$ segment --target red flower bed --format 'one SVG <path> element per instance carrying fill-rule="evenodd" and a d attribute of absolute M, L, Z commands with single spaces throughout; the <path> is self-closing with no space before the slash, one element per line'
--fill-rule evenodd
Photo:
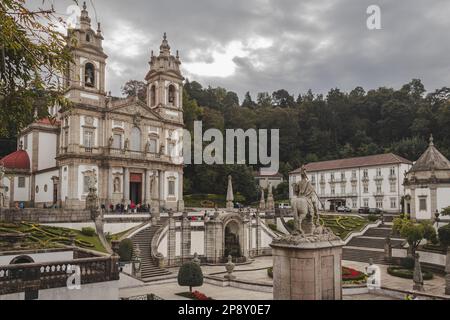
<path fill-rule="evenodd" d="M 352 268 L 346 267 L 342 267 L 342 280 L 345 281 L 358 281 L 363 280 L 367 277 L 366 276 L 363 272 L 361 272 Z"/>
<path fill-rule="evenodd" d="M 204 294 L 198 291 L 193 291 L 192 294 L 193 298 L 197 300 L 210 300 L 212 299 L 208 297 Z"/>

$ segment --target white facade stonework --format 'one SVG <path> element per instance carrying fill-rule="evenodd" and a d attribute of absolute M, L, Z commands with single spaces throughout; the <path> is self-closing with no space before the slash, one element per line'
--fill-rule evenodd
<path fill-rule="evenodd" d="M 434 145 L 433 139 L 431 136 L 429 147 L 414 164 L 406 175 L 404 180 L 405 192 L 405 205 L 404 212 L 411 215 L 411 218 L 419 220 L 431 220 L 435 218 L 435 214 L 440 212 L 445 208 L 450 206 L 450 161 L 442 155 Z"/>
<path fill-rule="evenodd" d="M 24 202 L 26 207 L 56 206 L 71 209 L 81 209 L 85 207 L 88 176 L 96 176 L 99 202 L 106 206 L 121 204 L 146 204 L 151 206 L 153 211 L 159 212 L 161 207 L 183 210 L 183 163 L 181 155 L 183 120 L 182 92 L 183 80 L 179 67 L 181 63 L 178 56 L 172 56 L 165 34 L 158 55 L 152 55 L 149 62 L 150 69 L 145 78 L 148 88 L 147 101 L 140 101 L 137 97 L 113 98 L 105 92 L 105 68 L 107 57 L 102 46 L 103 37 L 100 28 L 95 32 L 91 27 L 88 12 L 83 8 L 78 28 L 69 29 L 67 38 L 74 60 L 67 72 L 65 79 L 66 92 L 65 96 L 71 103 L 69 110 L 51 108 L 50 112 L 55 120 L 44 119 L 33 123 L 20 133 L 18 140 L 30 159 L 30 168 L 21 174 L 25 179 L 25 186 L 18 187 L 19 174 L 5 175 L 4 184 L 8 189 L 11 205 L 17 202 Z"/>
<path fill-rule="evenodd" d="M 401 212 L 401 199 L 404 193 L 402 184 L 404 175 L 410 168 L 412 163 L 409 161 L 393 154 L 384 154 L 371 156 L 310 163 L 305 166 L 308 178 L 313 186 L 324 208 L 319 203 L 319 208 L 334 211 L 339 206 L 347 206 L 353 210 L 357 210 L 361 207 L 379 208 L 384 211 L 391 212 Z M 292 184 L 302 180 L 298 169 L 289 174 L 290 198 L 293 196 Z"/>

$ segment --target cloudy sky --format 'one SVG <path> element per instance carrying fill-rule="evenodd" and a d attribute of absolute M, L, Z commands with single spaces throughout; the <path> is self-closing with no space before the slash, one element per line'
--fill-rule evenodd
<path fill-rule="evenodd" d="M 179 50 L 185 77 L 198 81 L 204 86 L 221 86 L 238 93 L 241 98 L 246 91 L 251 91 L 253 98 L 259 92 L 284 88 L 296 95 L 311 89 L 315 92 L 325 93 L 331 88 L 337 87 L 347 91 L 359 85 L 367 89 L 383 86 L 399 87 L 413 78 L 421 78 L 428 90 L 450 85 L 450 1 L 446 0 L 216 0 L 130 0 L 126 1 L 110 0 L 87 0 L 88 9 L 94 25 L 96 21 L 101 22 L 105 39 L 104 48 L 108 55 L 107 84 L 112 93 L 119 96 L 121 85 L 129 79 L 143 79 L 149 67 L 148 62 L 151 50 L 158 52 L 163 32 L 167 32 L 169 43 L 173 50 Z M 377 4 L 381 9 L 381 30 L 369 30 L 366 25 L 368 5 Z M 46 0 L 47 4 L 53 2 L 58 13 L 66 14 L 73 0 Z M 43 0 L 28 0 L 40 4 Z"/>

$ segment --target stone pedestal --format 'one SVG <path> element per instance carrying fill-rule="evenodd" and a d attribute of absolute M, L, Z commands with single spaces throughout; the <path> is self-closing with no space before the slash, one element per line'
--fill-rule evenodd
<path fill-rule="evenodd" d="M 340 239 L 332 234 L 314 235 L 310 235 L 305 237 L 289 235 L 283 238 L 274 240 L 271 245 L 274 264 L 273 265 L 273 294 L 274 300 L 338 300 L 342 299 L 342 276 L 341 271 L 342 247 L 344 244 Z"/>

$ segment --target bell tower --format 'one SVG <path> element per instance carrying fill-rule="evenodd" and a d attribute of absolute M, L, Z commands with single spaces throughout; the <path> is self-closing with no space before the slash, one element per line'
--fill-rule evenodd
<path fill-rule="evenodd" d="M 82 103 L 103 107 L 106 94 L 105 91 L 105 70 L 107 55 L 104 53 L 102 45 L 103 38 L 99 22 L 95 32 L 91 27 L 91 20 L 87 11 L 86 2 L 84 2 L 78 25 L 74 28 L 68 29 L 67 38 L 67 44 L 71 51 L 74 60 L 68 68 L 65 77 L 66 97 L 73 102 Z"/>
<path fill-rule="evenodd" d="M 176 56 L 171 55 L 170 48 L 167 39 L 166 33 L 164 33 L 163 40 L 160 46 L 159 56 L 155 56 L 151 51 L 150 69 L 145 78 L 148 87 L 147 100 L 148 106 L 160 114 L 163 118 L 182 123 L 183 121 L 182 95 L 184 78 L 181 73 L 180 68 L 181 62 L 177 51 Z"/>

